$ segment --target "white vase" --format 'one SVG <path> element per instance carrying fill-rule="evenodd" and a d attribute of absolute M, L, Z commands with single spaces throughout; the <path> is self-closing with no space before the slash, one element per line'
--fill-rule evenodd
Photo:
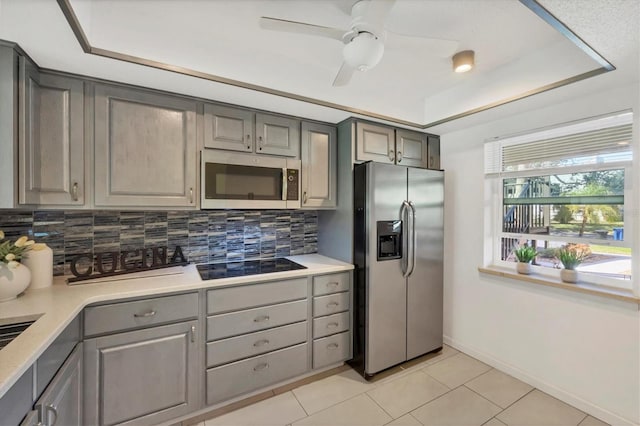
<path fill-rule="evenodd" d="M 531 264 L 529 263 L 521 262 L 517 262 L 516 267 L 517 272 L 520 274 L 524 274 L 528 275 L 531 274 Z"/>
<path fill-rule="evenodd" d="M 30 270 L 25 266 L 21 264 L 17 267 L 11 270 L 5 263 L 0 263 L 0 302 L 2 302 L 14 299 L 20 294 L 29 286 L 31 278 Z"/>
<path fill-rule="evenodd" d="M 560 272 L 561 280 L 566 283 L 577 283 L 578 275 L 577 271 L 573 270 L 566 269 L 562 269 Z"/>

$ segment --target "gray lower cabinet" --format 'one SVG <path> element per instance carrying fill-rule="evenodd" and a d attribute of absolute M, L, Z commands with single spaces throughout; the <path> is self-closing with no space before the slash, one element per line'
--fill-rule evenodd
<path fill-rule="evenodd" d="M 313 365 L 314 370 L 350 359 L 352 354 L 351 331 L 351 311 L 350 272 L 313 276 Z"/>
<path fill-rule="evenodd" d="M 199 408 L 199 355 L 198 320 L 183 322 L 85 340 L 85 401 L 84 424 L 93 425 L 133 424 L 138 425 L 154 424 L 180 416 Z"/>
<path fill-rule="evenodd" d="M 67 426 L 80 426 L 84 425 L 82 416 L 83 404 L 83 343 L 79 343 L 57 373 L 35 405 L 36 410 L 39 414 L 39 424 L 46 426 L 62 425 Z M 33 416 L 29 415 L 25 420 L 26 424 L 31 424 Z"/>
<path fill-rule="evenodd" d="M 337 136 L 335 127 L 316 123 L 302 122 L 301 158 L 301 179 L 302 207 L 312 209 L 324 209 L 335 208 L 337 203 Z"/>
<path fill-rule="evenodd" d="M 197 164 L 196 143 L 196 101 L 183 98 L 134 89 L 103 85 L 95 85 L 94 121 L 95 143 L 95 203 L 97 207 L 116 206 L 195 207 L 197 198 L 196 173 Z"/>
<path fill-rule="evenodd" d="M 310 357 L 308 341 L 309 331 L 309 304 L 308 297 L 309 283 L 307 277 L 294 279 L 266 282 L 207 291 L 207 343 L 206 400 L 208 405 L 219 403 L 229 399 L 282 381 L 304 373 L 310 369 Z"/>
<path fill-rule="evenodd" d="M 84 160 L 84 84 L 82 80 L 56 75 L 42 74 L 25 58 L 21 56 L 19 95 L 20 102 L 19 121 L 19 204 L 42 205 L 80 206 L 84 204 L 85 197 Z"/>

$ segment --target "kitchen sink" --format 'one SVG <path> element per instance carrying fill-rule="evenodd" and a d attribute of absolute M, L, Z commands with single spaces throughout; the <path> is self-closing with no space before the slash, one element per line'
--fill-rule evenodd
<path fill-rule="evenodd" d="M 17 337 L 31 325 L 35 322 L 37 318 L 23 318 L 14 322 L 4 323 L 0 321 L 0 350 L 9 344 L 13 340 Z"/>

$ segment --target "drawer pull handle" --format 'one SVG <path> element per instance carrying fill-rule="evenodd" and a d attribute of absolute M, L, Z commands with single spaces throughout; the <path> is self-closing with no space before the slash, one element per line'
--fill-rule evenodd
<path fill-rule="evenodd" d="M 328 347 L 326 348 L 331 349 L 336 349 L 340 346 L 339 345 L 338 343 L 332 343 L 326 346 Z"/>
<path fill-rule="evenodd" d="M 254 320 L 254 322 L 258 323 L 261 322 L 265 322 L 269 321 L 270 317 L 267 315 L 262 315 L 264 316 L 256 317 Z"/>
<path fill-rule="evenodd" d="M 338 287 L 339 283 L 337 282 L 330 282 L 326 285 L 329 287 Z"/>
<path fill-rule="evenodd" d="M 332 323 L 328 323 L 326 327 L 329 328 L 334 328 L 339 326 L 339 323 L 337 322 L 330 322 Z"/>
<path fill-rule="evenodd" d="M 55 426 L 56 422 L 57 424 L 58 417 L 57 408 L 55 405 L 51 404 L 47 404 L 46 406 L 45 404 L 45 411 L 51 411 L 54 417 L 52 423 L 51 421 L 51 426 Z"/>
<path fill-rule="evenodd" d="M 142 318 L 151 317 L 156 315 L 156 311 L 152 310 L 141 314 L 134 314 L 134 317 L 138 318 Z"/>
<path fill-rule="evenodd" d="M 339 303 L 337 302 L 331 302 L 327 304 L 326 307 L 330 309 L 334 308 L 339 306 Z"/>
<path fill-rule="evenodd" d="M 259 364 L 252 369 L 255 371 L 259 371 L 264 370 L 269 368 L 269 364 L 267 363 L 262 363 L 260 364 Z"/>
<path fill-rule="evenodd" d="M 270 343 L 269 340 L 265 339 L 257 341 L 252 345 L 255 347 L 260 347 L 266 345 Z"/>

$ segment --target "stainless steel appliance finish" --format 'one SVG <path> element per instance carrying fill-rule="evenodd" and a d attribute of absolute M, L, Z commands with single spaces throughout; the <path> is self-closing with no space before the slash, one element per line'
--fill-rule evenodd
<path fill-rule="evenodd" d="M 295 159 L 253 154 L 236 153 L 207 149 L 203 149 L 201 157 L 201 209 L 289 209 L 300 208 L 300 175 L 301 161 Z"/>
<path fill-rule="evenodd" d="M 354 191 L 355 227 L 354 231 L 355 295 L 355 333 L 353 365 L 367 378 L 385 369 L 442 347 L 443 245 L 443 214 L 444 186 L 443 171 L 438 171 L 368 162 L 354 168 Z M 396 248 L 399 240 L 402 247 Z"/>

